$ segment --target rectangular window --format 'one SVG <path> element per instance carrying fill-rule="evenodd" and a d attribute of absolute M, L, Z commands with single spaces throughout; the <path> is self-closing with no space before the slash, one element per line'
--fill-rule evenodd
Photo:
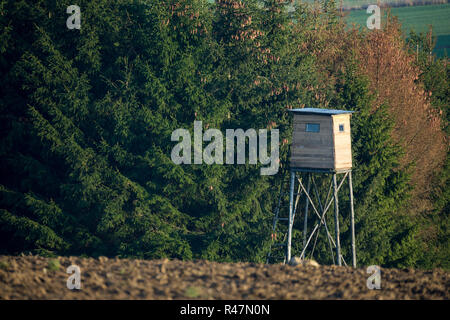
<path fill-rule="evenodd" d="M 306 132 L 320 132 L 320 124 L 312 123 L 307 123 L 306 126 Z"/>
<path fill-rule="evenodd" d="M 344 132 L 344 124 L 339 124 L 339 130 L 340 132 Z"/>

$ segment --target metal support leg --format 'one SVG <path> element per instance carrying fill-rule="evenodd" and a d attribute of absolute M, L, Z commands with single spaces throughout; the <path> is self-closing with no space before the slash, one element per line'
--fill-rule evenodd
<path fill-rule="evenodd" d="M 334 173 L 333 176 L 334 197 L 335 224 L 336 247 L 336 252 L 338 264 L 340 266 L 342 265 L 341 262 L 340 244 L 339 231 L 339 213 L 338 194 L 338 190 L 337 186 L 336 173 Z"/>
<path fill-rule="evenodd" d="M 294 199 L 294 188 L 296 172 L 292 171 L 290 173 L 290 184 L 289 205 L 289 214 L 288 229 L 287 250 L 286 254 L 287 262 L 288 263 L 290 262 L 291 258 L 291 245 L 292 235 L 293 219 Z"/>
<path fill-rule="evenodd" d="M 354 210 L 353 196 L 352 179 L 352 171 L 350 171 L 348 176 L 349 186 L 349 197 L 350 201 L 351 217 L 351 227 L 352 247 L 352 263 L 354 268 L 356 268 L 356 248 L 355 231 Z"/>
<path fill-rule="evenodd" d="M 306 198 L 305 213 L 304 217 L 304 221 L 303 240 L 303 248 L 305 248 L 307 240 L 307 231 L 308 217 L 308 213 L 309 199 L 307 196 Z M 311 183 L 311 173 L 308 173 L 307 192 L 309 195 Z"/>

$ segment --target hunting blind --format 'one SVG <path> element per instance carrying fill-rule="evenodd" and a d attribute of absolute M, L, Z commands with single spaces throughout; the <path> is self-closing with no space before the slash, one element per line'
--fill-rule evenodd
<path fill-rule="evenodd" d="M 352 111 L 333 110 L 312 108 L 292 109 L 293 119 L 293 138 L 291 148 L 290 166 L 296 168 L 309 168 L 339 170 L 346 170 L 352 167 L 350 120 Z"/>
<path fill-rule="evenodd" d="M 297 208 L 301 202 L 300 199 L 301 195 L 305 195 L 303 223 L 303 248 L 299 256 L 302 260 L 307 257 L 307 249 L 313 247 L 309 251 L 312 259 L 319 232 L 322 226 L 329 244 L 332 260 L 336 265 L 346 264 L 340 248 L 339 215 L 339 205 L 338 194 L 347 177 L 350 206 L 348 215 L 351 223 L 352 266 L 356 268 L 356 255 L 352 180 L 352 163 L 350 118 L 353 111 L 312 108 L 288 110 L 293 116 L 293 131 L 292 143 L 290 147 L 289 190 L 289 198 L 288 217 L 283 217 L 282 202 L 287 192 L 283 192 L 285 181 L 283 177 L 280 189 L 280 194 L 273 221 L 272 236 L 272 244 L 268 255 L 267 262 L 274 258 L 272 254 L 275 247 L 285 247 L 284 262 L 291 262 L 292 231 Z M 326 215 L 332 204 L 334 209 L 334 237 L 330 231 L 327 224 Z M 315 181 L 318 176 L 322 178 L 330 177 L 329 189 L 320 191 Z M 288 226 L 284 229 L 278 224 L 282 221 L 288 221 Z M 282 233 L 285 229 L 285 236 L 277 237 L 277 233 Z M 338 174 L 344 175 L 338 184 Z M 276 243 L 277 239 L 282 239 L 280 243 Z M 314 235 L 316 240 L 311 241 Z"/>

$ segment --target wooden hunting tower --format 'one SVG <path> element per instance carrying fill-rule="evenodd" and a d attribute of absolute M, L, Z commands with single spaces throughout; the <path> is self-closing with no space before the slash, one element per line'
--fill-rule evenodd
<path fill-rule="evenodd" d="M 285 194 L 284 189 L 285 179 L 281 180 L 280 195 L 274 218 L 272 232 L 272 244 L 268 255 L 267 262 L 275 258 L 272 254 L 276 247 L 285 247 L 284 262 L 291 262 L 291 252 L 292 230 L 301 195 L 305 195 L 303 227 L 303 248 L 300 254 L 300 259 L 305 259 L 307 255 L 307 249 L 312 246 L 309 257 L 313 257 L 315 246 L 321 228 L 323 225 L 330 248 L 332 259 L 336 265 L 346 264 L 340 248 L 339 213 L 338 194 L 347 177 L 350 206 L 349 215 L 351 225 L 352 265 L 356 268 L 355 230 L 352 182 L 352 163 L 350 118 L 353 111 L 312 108 L 288 110 L 293 116 L 293 137 L 290 149 L 290 168 L 285 169 L 290 171 L 289 178 L 289 208 L 287 217 L 283 217 L 281 204 Z M 330 176 L 329 189 L 320 191 L 315 181 L 319 176 L 323 179 Z M 332 205 L 334 209 L 334 222 L 326 219 L 326 214 Z M 286 232 L 286 237 L 278 237 L 278 239 L 286 239 L 284 243 L 277 243 L 277 233 L 283 233 Z M 334 224 L 334 237 L 332 236 L 327 223 Z M 288 227 L 278 226 L 280 221 L 288 221 Z M 339 173 L 344 175 L 339 182 L 337 177 Z M 312 218 L 316 218 L 315 225 L 311 227 Z M 308 212 L 312 211 L 313 215 L 308 218 Z M 311 241 L 315 234 L 315 240 Z"/>
<path fill-rule="evenodd" d="M 294 168 L 306 168 L 327 169 L 339 171 L 352 168 L 350 120 L 352 111 L 335 110 L 311 108 L 289 110 L 293 113 L 293 138 L 291 148 L 290 166 Z"/>

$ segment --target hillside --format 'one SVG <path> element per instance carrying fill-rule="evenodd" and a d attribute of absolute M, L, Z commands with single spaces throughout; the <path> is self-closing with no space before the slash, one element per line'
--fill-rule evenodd
<path fill-rule="evenodd" d="M 376 4 L 378 3 L 385 6 L 395 7 L 399 7 L 421 5 L 440 4 L 449 2 L 446 0 L 335 0 L 335 1 L 339 7 L 341 3 L 344 10 L 353 10 L 358 9 L 365 8 L 369 5 Z M 313 3 L 318 1 L 316 0 L 303 0 L 303 2 Z"/>
<path fill-rule="evenodd" d="M 265 1 L 218 0 L 213 6 L 205 0 L 94 0 L 79 0 L 79 15 L 62 0 L 19 1 L 7 0 L 0 8 L 1 37 L 0 54 L 1 81 L 0 92 L 0 255 L 14 255 L 116 257 L 152 260 L 167 257 L 171 259 L 263 263 L 275 238 L 282 239 L 286 230 L 272 232 L 272 223 L 284 172 L 295 128 L 289 109 L 306 107 L 356 111 L 351 123 L 355 233 L 359 264 L 391 268 L 450 269 L 449 263 L 448 171 L 444 166 L 448 148 L 447 120 L 449 63 L 429 56 L 426 39 L 416 39 L 420 53 L 407 46 L 394 20 L 384 30 L 348 30 L 332 2 L 322 0 L 323 10 L 300 8 L 291 16 L 282 0 Z M 310 255 L 322 265 L 332 264 L 326 230 L 316 227 L 312 213 L 305 231 L 303 218 L 294 219 L 292 236 L 293 252 L 301 252 L 301 239 L 317 230 Z M 334 205 L 321 219 L 330 230 L 339 230 L 343 258 L 351 255 L 349 184 L 343 183 L 338 219 L 333 218 Z M 252 143 L 233 143 L 234 154 L 224 151 L 224 133 L 258 131 L 258 161 L 254 161 Z M 318 187 L 311 202 L 327 203 L 328 177 L 313 178 Z M 306 212 L 307 202 L 300 198 L 296 212 Z M 267 176 L 260 171 L 268 165 L 276 170 Z M 261 143 L 267 132 L 270 148 Z"/>
<path fill-rule="evenodd" d="M 450 273 L 441 270 L 425 271 L 410 269 L 381 269 L 381 290 L 369 290 L 366 285 L 368 275 L 365 268 L 352 268 L 332 266 L 291 266 L 279 264 L 271 265 L 248 263 L 219 263 L 202 260 L 192 261 L 168 260 L 135 260 L 123 259 L 64 257 L 53 259 L 36 256 L 13 257 L 0 255 L 0 299 L 450 299 Z M 73 264 L 79 266 L 81 271 L 81 289 L 72 291 L 66 288 L 67 277 L 66 268 Z"/>
<path fill-rule="evenodd" d="M 391 9 L 391 15 L 398 17 L 399 22 L 402 24 L 402 29 L 406 36 L 412 30 L 417 33 L 426 33 L 431 25 L 433 30 L 433 35 L 436 36 L 436 45 L 434 52 L 437 56 L 441 57 L 445 55 L 445 52 L 449 53 L 450 43 L 450 5 L 448 2 L 447 4 L 420 6 L 395 7 Z M 349 12 L 346 18 L 348 24 L 355 24 L 364 27 L 365 29 L 367 20 L 370 15 L 364 10 L 354 10 Z"/>

